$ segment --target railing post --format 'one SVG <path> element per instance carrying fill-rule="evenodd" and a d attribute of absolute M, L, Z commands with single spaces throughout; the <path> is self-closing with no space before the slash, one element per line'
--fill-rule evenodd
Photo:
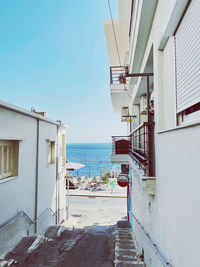
<path fill-rule="evenodd" d="M 110 84 L 113 84 L 112 73 L 112 67 L 110 67 Z"/>

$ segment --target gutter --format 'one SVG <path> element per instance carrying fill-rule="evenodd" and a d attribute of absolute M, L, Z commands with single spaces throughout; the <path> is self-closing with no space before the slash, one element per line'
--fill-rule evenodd
<path fill-rule="evenodd" d="M 37 114 L 26 110 L 18 107 L 14 105 L 6 103 L 7 102 L 0 101 L 0 108 L 3 108 L 13 112 L 15 112 L 19 114 L 34 118 L 35 119 L 37 119 L 50 123 L 50 124 L 59 125 L 59 122 L 51 120 L 52 119 L 48 119 L 41 115 L 39 115 Z"/>

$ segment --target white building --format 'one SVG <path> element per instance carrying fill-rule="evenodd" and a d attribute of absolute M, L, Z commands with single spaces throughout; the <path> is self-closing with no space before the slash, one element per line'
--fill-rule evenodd
<path fill-rule="evenodd" d="M 200 198 L 199 190 L 200 186 L 200 166 L 199 162 L 200 140 L 200 13 L 200 0 L 195 0 L 119 0 L 119 19 L 106 20 L 104 24 L 107 47 L 111 71 L 110 92 L 114 111 L 122 114 L 122 121 L 128 121 L 129 129 L 127 137 L 113 137 L 116 145 L 111 157 L 113 163 L 119 163 L 129 166 L 129 185 L 128 206 L 129 218 L 138 244 L 147 266 L 158 267 L 162 266 L 191 267 L 200 266 L 199 240 L 200 236 L 199 226 L 200 222 L 199 208 Z"/>
<path fill-rule="evenodd" d="M 65 166 L 65 127 L 58 121 L 54 121 L 47 118 L 34 112 L 30 112 L 7 103 L 0 101 L 0 215 L 0 256 L 18 242 L 24 235 L 36 233 L 38 234 L 43 233 L 47 226 L 60 223 L 66 219 L 65 178 L 66 173 Z"/>

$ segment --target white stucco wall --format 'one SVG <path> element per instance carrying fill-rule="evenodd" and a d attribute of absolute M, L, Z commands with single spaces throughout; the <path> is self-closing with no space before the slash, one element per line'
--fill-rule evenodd
<path fill-rule="evenodd" d="M 35 219 L 35 199 L 36 177 L 37 129 L 37 121 L 38 115 L 32 117 L 27 115 L 20 114 L 14 111 L 0 107 L 0 140 L 19 140 L 18 175 L 15 177 L 0 179 L 0 210 L 1 214 L 0 219 L 0 226 L 3 225 L 12 218 L 20 211 L 24 211 L 30 218 L 33 222 Z M 65 166 L 62 166 L 62 145 L 66 146 L 62 142 L 62 134 L 65 134 L 65 128 L 61 125 L 59 128 L 57 122 L 51 123 L 42 118 L 39 121 L 39 136 L 38 181 L 38 192 L 37 223 L 38 233 L 42 233 L 48 225 L 51 225 L 60 222 L 66 218 L 65 211 L 66 211 L 65 194 Z M 53 164 L 47 165 L 47 140 L 55 141 L 55 160 Z M 56 218 L 56 213 L 58 210 L 62 210 L 62 215 Z M 24 224 L 21 224 L 21 228 L 24 228 Z M 25 234 L 27 229 L 23 229 Z M 56 156 L 58 151 L 59 153 L 58 157 Z M 56 167 L 57 161 L 58 163 L 58 167 Z M 55 175 L 57 171 L 59 175 Z M 16 222 L 20 222 L 20 220 L 16 220 Z M 52 213 L 49 209 L 50 209 L 54 212 Z M 57 132 L 57 126 L 58 128 L 58 135 Z M 59 148 L 57 149 L 57 143 Z"/>
<path fill-rule="evenodd" d="M 178 267 L 199 266 L 200 257 L 199 250 L 199 242 L 200 232 L 199 228 L 200 222 L 200 216 L 198 212 L 200 200 L 199 190 L 200 184 L 200 174 L 199 155 L 200 141 L 199 137 L 200 133 L 200 125 L 181 129 L 175 131 L 165 132 L 157 135 L 157 157 L 160 163 L 156 165 L 157 171 L 157 200 L 158 206 L 157 217 L 159 228 L 156 229 L 157 233 L 156 234 L 158 242 L 161 248 L 166 254 L 169 259 L 172 259 L 173 264 Z"/>
<path fill-rule="evenodd" d="M 162 35 L 162 28 L 167 8 L 168 10 L 167 2 L 159 1 L 149 39 L 141 68 L 141 72 L 143 72 L 152 44 L 154 51 L 154 82 L 155 120 L 156 174 L 156 195 L 152 197 L 144 194 L 139 180 L 133 175 L 133 202 L 134 212 L 138 219 L 149 234 L 165 257 L 174 266 L 178 267 L 199 266 L 198 240 L 200 235 L 198 228 L 200 221 L 200 217 L 197 212 L 200 199 L 198 192 L 200 184 L 199 178 L 200 170 L 198 159 L 198 153 L 200 146 L 199 136 L 200 132 L 200 126 L 196 126 L 158 134 L 159 129 L 166 130 L 176 128 L 176 106 L 175 83 L 175 73 L 174 42 L 173 37 L 170 37 L 163 51 L 158 51 L 158 49 Z M 151 249 L 146 247 L 146 260 L 152 255 Z M 136 233 L 138 242 L 142 235 Z M 155 266 L 148 262 L 148 266 Z"/>
<path fill-rule="evenodd" d="M 174 43 L 173 36 L 169 37 L 165 47 L 163 51 L 159 51 L 160 44 L 167 27 L 170 17 L 173 12 L 172 5 L 176 8 L 181 6 L 186 1 L 168 1 L 160 0 L 157 5 L 156 11 L 141 65 L 140 72 L 144 72 L 150 52 L 153 46 L 154 97 L 155 115 L 154 113 L 155 123 L 156 187 L 156 192 L 155 196 L 146 195 L 143 190 L 141 185 L 140 176 L 136 177 L 135 171 L 137 167 L 130 163 L 132 170 L 132 190 L 133 212 L 145 230 L 154 241 L 163 255 L 173 266 L 178 267 L 199 266 L 199 247 L 198 242 L 200 235 L 198 227 L 200 223 L 200 217 L 198 213 L 198 204 L 200 201 L 200 196 L 198 192 L 200 184 L 200 167 L 199 163 L 200 135 L 200 125 L 196 124 L 195 126 L 182 128 L 176 126 L 176 103 L 175 80 L 175 58 Z M 145 247 L 145 255 L 147 262 L 147 266 L 158 267 L 154 260 L 149 258 L 153 255 L 151 248 L 145 245 L 141 238 L 139 227 L 136 231 L 136 236 L 138 243 Z M 134 88 L 130 101 L 129 108 L 133 105 L 139 85 L 138 83 Z M 165 130 L 165 132 L 159 133 L 161 130 Z M 172 131 L 166 131 L 166 130 L 175 129 Z M 174 19 L 178 19 L 178 14 Z"/>
<path fill-rule="evenodd" d="M 30 117 L 24 116 L 14 112 L 0 108 L 0 139 L 20 139 L 19 144 L 19 162 L 18 175 L 15 179 L 8 181 L 0 181 L 0 199 L 1 197 L 0 206 L 1 215 L 0 218 L 0 224 L 4 223 L 7 220 L 15 214 L 20 210 L 25 211 L 31 219 L 34 219 L 35 183 L 35 178 L 36 172 L 35 168 L 36 164 L 36 120 Z"/>

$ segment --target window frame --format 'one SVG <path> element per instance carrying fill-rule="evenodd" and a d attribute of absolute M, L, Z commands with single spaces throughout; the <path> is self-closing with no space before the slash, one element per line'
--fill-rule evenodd
<path fill-rule="evenodd" d="M 186 35 L 190 28 L 186 28 L 185 19 L 187 20 L 190 18 L 187 16 L 193 16 L 193 21 L 197 15 L 192 11 L 198 9 L 195 9 L 195 2 L 189 1 L 185 8 L 173 35 L 174 35 L 175 57 L 175 68 L 176 90 L 176 123 L 178 127 L 185 124 L 192 123 L 200 119 L 200 101 L 196 101 L 194 97 L 192 99 L 192 95 L 196 95 L 196 99 L 199 99 L 199 95 L 198 93 L 199 91 L 193 90 L 197 88 L 198 82 L 198 77 L 196 74 L 195 81 L 195 86 L 193 85 L 192 91 L 191 88 L 188 94 L 188 88 L 181 89 L 180 81 L 182 78 L 180 73 L 187 72 L 180 66 L 184 66 L 183 58 L 181 62 L 177 62 L 181 60 L 180 50 L 181 51 L 179 44 L 180 43 L 179 30 L 182 30 L 182 36 Z M 187 94 L 187 99 L 190 98 L 188 106 L 185 101 Z M 191 40 L 190 49 L 194 43 L 195 43 L 193 39 Z M 183 107 L 181 109 L 180 98 L 184 102 L 182 103 Z M 200 69 L 195 69 L 195 73 L 199 73 Z M 183 48 L 185 49 L 186 46 L 185 41 Z M 188 84 L 190 80 L 186 80 Z M 179 55 L 177 54 L 179 50 Z M 178 37 L 179 43 L 177 40 Z M 198 53 L 196 52 L 195 56 Z M 193 5 L 189 5 L 192 3 Z M 178 83 L 179 80 L 179 85 Z"/>
<path fill-rule="evenodd" d="M 6 178 L 8 178 L 19 175 L 18 174 L 18 164 L 19 152 L 18 154 L 19 148 L 19 141 L 13 140 L 0 140 L 0 181 Z"/>
<path fill-rule="evenodd" d="M 47 151 L 47 165 L 51 165 L 55 163 L 55 141 L 47 140 L 46 139 Z"/>

